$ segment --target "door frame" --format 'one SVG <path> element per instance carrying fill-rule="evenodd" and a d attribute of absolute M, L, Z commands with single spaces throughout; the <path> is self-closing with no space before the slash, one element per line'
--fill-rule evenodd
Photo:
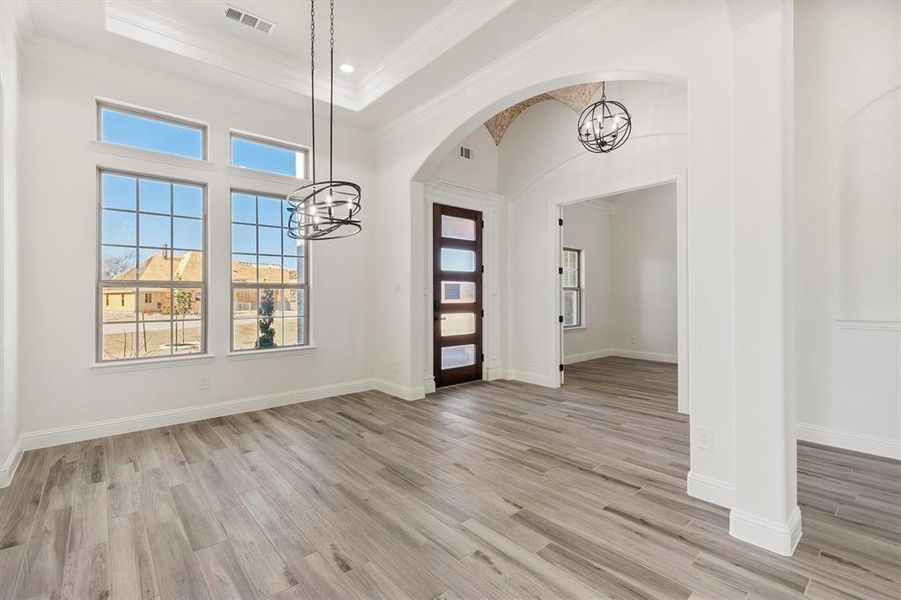
<path fill-rule="evenodd" d="M 482 319 L 482 352 L 485 356 L 482 366 L 482 380 L 487 381 L 506 378 L 505 361 L 504 357 L 506 346 L 503 330 L 505 323 L 502 318 L 505 292 L 503 285 L 502 271 L 505 267 L 505 250 L 502 246 L 503 229 L 506 219 L 506 201 L 503 195 L 447 182 L 438 181 L 424 184 L 425 215 L 423 220 L 424 230 L 424 269 L 423 304 L 424 325 L 423 382 L 425 393 L 435 392 L 433 356 L 434 348 L 433 299 L 433 219 L 434 203 L 481 212 L 484 225 L 482 236 L 482 260 L 485 270 L 482 277 L 482 307 L 485 313 Z"/>
<path fill-rule="evenodd" d="M 553 263 L 558 271 L 561 266 L 563 242 L 562 227 L 558 224 L 563 217 L 563 207 L 594 199 L 599 199 L 647 188 L 670 184 L 675 184 L 676 198 L 677 266 L 677 333 L 678 387 L 677 409 L 679 413 L 690 415 L 689 322 L 689 291 L 688 284 L 689 270 L 687 172 L 680 173 L 621 187 L 616 187 L 587 196 L 554 199 L 550 204 L 549 224 L 552 229 L 551 239 L 556 241 L 550 246 L 554 254 Z M 563 324 L 557 324 L 558 330 L 554 338 L 555 351 L 551 356 L 563 365 Z M 553 288 L 555 315 L 560 315 L 562 310 L 560 289 L 561 281 L 558 274 L 554 279 L 555 284 Z M 555 377 L 555 387 L 562 385 L 563 375 L 556 363 L 552 367 Z"/>

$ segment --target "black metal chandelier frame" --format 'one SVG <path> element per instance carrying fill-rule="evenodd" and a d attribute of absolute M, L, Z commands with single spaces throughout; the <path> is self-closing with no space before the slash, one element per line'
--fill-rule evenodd
<path fill-rule="evenodd" d="M 330 85 L 329 108 L 329 177 L 327 181 L 317 181 L 316 169 L 315 94 L 315 0 L 311 0 L 310 18 L 311 22 L 311 64 L 310 68 L 311 78 L 311 183 L 297 189 L 287 196 L 289 218 L 288 235 L 295 239 L 308 240 L 345 239 L 362 231 L 361 221 L 357 216 L 361 209 L 361 187 L 353 182 L 333 179 L 334 123 L 334 21 L 334 0 L 330 0 Z"/>
<path fill-rule="evenodd" d="M 601 99 L 585 108 L 580 115 L 578 123 L 578 137 L 584 148 L 593 153 L 608 153 L 622 146 L 629 138 L 632 126 L 632 118 L 629 112 L 622 103 L 606 99 L 605 81 L 601 85 L 602 92 Z"/>

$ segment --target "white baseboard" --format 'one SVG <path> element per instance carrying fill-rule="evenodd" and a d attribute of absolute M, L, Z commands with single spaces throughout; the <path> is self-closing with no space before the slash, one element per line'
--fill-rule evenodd
<path fill-rule="evenodd" d="M 792 556 L 802 534 L 801 512 L 796 505 L 787 521 L 783 523 L 759 517 L 749 513 L 733 509 L 730 515 L 730 534 L 738 539 L 742 540 L 784 556 Z"/>
<path fill-rule="evenodd" d="M 564 365 L 577 363 L 611 356 L 612 349 L 603 349 L 599 350 L 574 354 L 564 356 Z"/>
<path fill-rule="evenodd" d="M 816 425 L 798 423 L 797 428 L 797 436 L 798 440 L 864 453 L 901 461 L 901 440 L 882 437 L 825 427 Z"/>
<path fill-rule="evenodd" d="M 321 386 L 183 408 L 118 418 L 25 433 L 21 435 L 23 451 L 88 440 L 126 433 L 269 408 L 364 391 L 378 387 L 371 379 Z"/>
<path fill-rule="evenodd" d="M 434 393 L 436 390 L 436 386 L 434 377 L 428 377 L 424 379 L 423 387 L 425 395 L 426 394 Z"/>
<path fill-rule="evenodd" d="M 731 508 L 734 502 L 734 485 L 730 482 L 720 480 L 712 478 L 690 471 L 687 478 L 687 492 L 690 496 L 727 508 Z"/>
<path fill-rule="evenodd" d="M 372 380 L 370 388 L 375 389 L 403 400 L 411 401 L 424 398 L 426 391 L 425 386 L 409 387 L 383 380 Z"/>
<path fill-rule="evenodd" d="M 509 370 L 507 373 L 507 379 L 514 380 L 536 385 L 553 388 L 558 387 L 556 379 L 555 377 L 530 372 Z"/>
<path fill-rule="evenodd" d="M 673 363 L 678 363 L 677 354 L 658 353 L 617 348 L 608 348 L 605 349 L 576 354 L 568 355 L 564 357 L 564 364 L 571 364 L 580 362 L 613 356 L 658 362 Z"/>
<path fill-rule="evenodd" d="M 20 463 L 23 453 L 23 441 L 21 435 L 17 440 L 9 455 L 0 467 L 0 488 L 4 488 L 9 485 Z"/>

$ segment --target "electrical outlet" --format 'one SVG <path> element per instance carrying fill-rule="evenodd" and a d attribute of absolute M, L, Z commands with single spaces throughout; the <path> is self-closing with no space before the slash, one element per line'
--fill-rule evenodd
<path fill-rule="evenodd" d="M 695 428 L 695 446 L 700 449 L 707 450 L 712 450 L 713 441 L 712 437 L 712 433 L 709 429 L 703 428 Z"/>
<path fill-rule="evenodd" d="M 209 376 L 204 375 L 199 377 L 198 381 L 199 389 L 204 390 L 209 389 L 210 383 Z"/>

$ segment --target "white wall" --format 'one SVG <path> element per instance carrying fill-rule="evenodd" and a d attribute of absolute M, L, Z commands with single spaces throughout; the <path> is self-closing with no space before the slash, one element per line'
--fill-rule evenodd
<path fill-rule="evenodd" d="M 796 305 L 793 314 L 793 332 L 797 341 L 796 382 L 800 438 L 901 458 L 901 245 L 901 136 L 901 3 L 863 0 L 856 2 L 825 1 L 796 3 L 795 12 L 796 214 L 792 232 L 796 266 Z"/>
<path fill-rule="evenodd" d="M 465 159 L 461 157 L 457 148 L 446 157 L 431 178 L 435 182 L 446 182 L 472 189 L 488 192 L 498 192 L 498 149 L 488 131 L 484 126 L 480 125 L 459 144 L 473 150 L 473 158 Z"/>
<path fill-rule="evenodd" d="M 612 273 L 611 282 L 613 338 L 613 347 L 653 358 L 675 361 L 677 352 L 677 278 L 676 235 L 676 193 L 674 183 L 637 190 L 610 198 L 615 210 L 612 228 Z"/>
<path fill-rule="evenodd" d="M 18 458 L 16 449 L 19 433 L 19 357 L 18 272 L 19 220 L 18 209 L 19 187 L 19 157 L 20 74 L 19 35 L 15 7 L 12 3 L 0 3 L 0 340 L 0 451 L 0 486 L 6 485 Z"/>
<path fill-rule="evenodd" d="M 611 292 L 612 288 L 611 276 L 613 212 L 612 205 L 605 203 L 596 203 L 592 201 L 566 205 L 563 210 L 563 246 L 582 250 L 583 299 L 581 327 L 564 328 L 564 364 L 597 358 L 613 347 Z"/>
<path fill-rule="evenodd" d="M 214 412 L 247 410 L 264 403 L 286 403 L 316 396 L 326 396 L 372 385 L 369 335 L 372 305 L 372 264 L 375 260 L 370 229 L 339 243 L 316 242 L 311 249 L 311 340 L 316 350 L 239 359 L 229 356 L 229 186 L 282 194 L 293 188 L 282 180 L 237 174 L 228 168 L 228 129 L 235 128 L 308 145 L 308 118 L 302 113 L 232 95 L 184 79 L 86 53 L 74 47 L 37 44 L 28 48 L 23 66 L 22 141 L 20 152 L 20 222 L 28 224 L 29 235 L 20 238 L 20 298 L 27 307 L 27 334 L 19 338 L 20 384 L 22 430 L 28 446 L 124 428 L 142 428 L 170 417 L 183 420 L 205 416 L 204 405 L 220 404 Z M 95 352 L 95 287 L 97 251 L 97 166 L 196 180 L 208 184 L 208 335 L 211 360 L 122 373 L 102 368 L 91 370 Z M 105 151 L 96 144 L 95 95 L 206 121 L 210 125 L 210 164 L 197 167 L 189 161 L 156 160 L 137 153 Z M 363 220 L 368 225 L 379 201 L 373 192 L 370 148 L 364 135 L 338 128 L 336 175 L 363 185 Z M 85 429 L 86 424 L 112 420 L 106 429 Z M 201 391 L 198 378 L 208 375 L 211 388 Z M 164 415 L 136 423 L 137 416 L 160 413 Z M 221 405 L 250 399 L 246 404 Z"/>

